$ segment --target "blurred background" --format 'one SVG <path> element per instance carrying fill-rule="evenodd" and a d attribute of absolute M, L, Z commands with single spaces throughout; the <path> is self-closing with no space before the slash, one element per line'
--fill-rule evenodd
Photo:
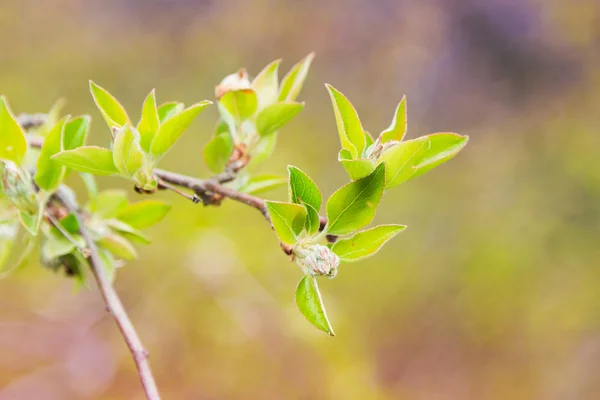
<path fill-rule="evenodd" d="M 141 259 L 119 270 L 116 286 L 151 356 L 151 363 L 164 399 L 230 399 L 591 400 L 600 398 L 600 132 L 600 3 L 595 0 L 424 0 L 249 1 L 183 0 L 2 0 L 0 7 L 0 92 L 8 97 L 14 112 L 45 112 L 59 96 L 67 99 L 67 114 L 90 113 L 95 120 L 89 142 L 107 147 L 110 135 L 88 92 L 88 78 L 109 89 L 135 116 L 150 89 L 156 87 L 159 101 L 179 100 L 188 103 L 213 98 L 214 86 L 226 75 L 246 66 L 252 75 L 273 59 L 283 58 L 282 73 L 312 50 L 317 54 L 301 97 L 308 107 L 281 132 L 275 155 L 260 171 L 284 175 L 290 163 L 311 174 L 327 196 L 348 180 L 336 157 L 339 146 L 332 109 L 323 82 L 331 83 L 352 99 L 367 130 L 377 133 L 387 127 L 401 95 L 408 97 L 409 138 L 443 130 L 471 135 L 469 146 L 451 162 L 386 194 L 374 223 L 405 223 L 409 228 L 368 261 L 343 265 L 336 280 L 321 280 L 321 288 L 337 335 L 334 339 L 311 327 L 296 310 L 293 293 L 301 272 L 281 253 L 274 234 L 257 211 L 229 201 L 220 208 L 196 207 L 171 193 L 158 194 L 175 206 L 170 215 L 150 232 L 154 244 L 140 249 Z M 111 399 L 144 399 L 134 364 L 96 290 L 75 292 L 72 282 L 33 263 L 0 283 L 0 400 Z M 212 132 L 218 113 L 214 107 L 202 113 L 161 166 L 197 176 L 208 176 L 201 151 Z M 122 179 L 101 179 L 102 187 L 131 188 Z M 267 193 L 267 198 L 285 199 L 286 190 Z"/>

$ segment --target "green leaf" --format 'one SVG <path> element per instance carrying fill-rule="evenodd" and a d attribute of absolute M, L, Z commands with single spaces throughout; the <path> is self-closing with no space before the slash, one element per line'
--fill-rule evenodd
<path fill-rule="evenodd" d="M 316 279 L 314 276 L 305 275 L 300 281 L 296 290 L 296 302 L 300 311 L 309 322 L 318 329 L 327 333 L 332 336 L 336 336 L 327 317 L 325 308 L 318 287 Z"/>
<path fill-rule="evenodd" d="M 308 55 L 294 66 L 283 79 L 281 83 L 281 87 L 278 100 L 281 101 L 293 101 L 297 98 L 301 91 L 305 80 L 315 55 L 314 51 Z"/>
<path fill-rule="evenodd" d="M 264 136 L 275 132 L 288 122 L 304 108 L 304 103 L 289 102 L 287 103 L 278 103 L 268 106 L 258 114 L 256 125 L 258 131 L 261 136 Z"/>
<path fill-rule="evenodd" d="M 52 192 L 56 190 L 61 183 L 65 174 L 65 170 L 64 166 L 53 159 L 50 158 L 61 151 L 63 146 L 63 133 L 65 128 L 65 124 L 68 117 L 64 117 L 50 131 L 44 140 L 39 156 L 36 168 L 36 174 L 34 179 L 39 188 L 48 192 Z"/>
<path fill-rule="evenodd" d="M 271 156 L 275 149 L 278 133 L 274 133 L 260 138 L 257 143 L 252 150 L 251 153 L 252 156 L 248 164 L 247 169 L 253 168 L 263 162 Z"/>
<path fill-rule="evenodd" d="M 416 171 L 415 165 L 419 162 L 419 155 L 428 149 L 430 145 L 430 139 L 426 136 L 415 139 L 404 141 L 392 147 L 384 152 L 379 159 L 381 162 L 385 162 L 386 168 L 386 190 L 395 187 L 412 178 Z"/>
<path fill-rule="evenodd" d="M 299 169 L 293 166 L 288 166 L 289 180 L 289 195 L 290 201 L 296 204 L 301 204 L 306 203 L 313 207 L 318 212 L 320 209 L 322 201 L 322 194 L 313 180 L 306 174 Z"/>
<path fill-rule="evenodd" d="M 339 161 L 346 160 L 353 160 L 352 153 L 347 149 L 342 148 L 338 154 L 338 159 Z"/>
<path fill-rule="evenodd" d="M 158 115 L 160 124 L 164 123 L 166 120 L 182 111 L 184 108 L 184 104 L 180 102 L 167 102 L 162 104 L 162 105 L 158 107 Z"/>
<path fill-rule="evenodd" d="M 118 258 L 126 260 L 135 260 L 138 256 L 137 252 L 133 244 L 123 237 L 117 234 L 108 234 L 100 239 L 97 244 L 99 245 L 111 253 Z"/>
<path fill-rule="evenodd" d="M 467 145 L 468 141 L 468 136 L 463 136 L 453 133 L 434 133 L 436 134 L 427 135 L 430 141 L 430 146 L 418 155 L 415 167 L 416 171 L 412 177 L 413 178 L 419 176 L 441 164 L 451 159 Z"/>
<path fill-rule="evenodd" d="M 79 234 L 80 227 L 77 218 L 71 213 L 64 218 L 59 221 L 64 230 L 73 235 Z M 52 226 L 52 231 L 55 235 L 59 236 L 63 234 L 56 228 Z"/>
<path fill-rule="evenodd" d="M 365 148 L 366 142 L 366 136 L 357 113 L 355 109 L 348 99 L 340 92 L 331 85 L 325 84 L 328 90 L 333 104 L 337 127 L 342 147 L 349 150 L 355 159 L 360 156 Z"/>
<path fill-rule="evenodd" d="M 308 234 L 312 235 L 319 231 L 320 225 L 320 219 L 318 211 L 314 207 L 307 203 L 303 203 L 306 209 L 307 213 L 306 223 L 305 224 L 305 228 Z"/>
<path fill-rule="evenodd" d="M 266 201 L 266 206 L 274 228 L 281 242 L 290 245 L 297 243 L 297 237 L 303 230 L 307 214 L 306 208 L 300 205 L 290 203 L 270 201 Z"/>
<path fill-rule="evenodd" d="M 112 218 L 118 215 L 128 207 L 127 195 L 125 191 L 116 189 L 101 191 L 95 199 L 91 199 L 86 207 L 93 213 L 102 218 Z"/>
<path fill-rule="evenodd" d="M 225 130 L 218 131 L 205 146 L 203 151 L 205 162 L 209 169 L 214 173 L 218 173 L 222 172 L 227 164 L 234 149 L 234 143 L 226 124 L 222 123 L 225 127 Z"/>
<path fill-rule="evenodd" d="M 372 255 L 378 252 L 383 245 L 399 233 L 406 229 L 406 225 L 382 225 L 357 233 L 349 238 L 339 240 L 333 244 L 332 251 L 339 256 L 342 261 L 355 261 Z"/>
<path fill-rule="evenodd" d="M 140 144 L 140 137 L 139 133 L 135 131 L 127 124 L 116 133 L 113 145 L 113 160 L 114 164 L 121 174 L 126 177 L 131 177 L 141 168 L 145 155 L 142 150 Z"/>
<path fill-rule="evenodd" d="M 241 89 L 227 92 L 219 99 L 219 109 L 226 112 L 225 113 L 224 117 L 232 119 L 234 123 L 239 123 L 251 117 L 256 112 L 258 105 L 258 100 L 256 92 L 252 89 Z"/>
<path fill-rule="evenodd" d="M 261 109 L 268 105 L 275 103 L 277 101 L 279 89 L 278 75 L 278 71 L 281 60 L 275 60 L 268 65 L 256 76 L 252 82 L 252 88 L 256 91 L 257 95 L 259 108 Z"/>
<path fill-rule="evenodd" d="M 151 144 L 150 151 L 155 157 L 158 160 L 172 147 L 182 134 L 191 124 L 199 113 L 205 108 L 212 103 L 209 101 L 202 101 L 191 106 L 166 120 L 160 127 Z"/>
<path fill-rule="evenodd" d="M 365 130 L 365 139 L 366 141 L 365 146 L 365 150 L 374 143 L 374 139 L 373 138 L 369 132 Z"/>
<path fill-rule="evenodd" d="M 111 175 L 120 173 L 114 164 L 113 159 L 112 152 L 107 149 L 94 146 L 84 146 L 71 150 L 63 151 L 50 158 L 72 169 L 82 172 L 87 172 L 98 175 Z"/>
<path fill-rule="evenodd" d="M 359 229 L 367 225 L 373 220 L 376 209 L 382 196 L 385 179 L 385 168 L 383 164 L 379 164 L 372 173 L 365 177 L 350 183 L 337 190 L 328 200 L 326 205 L 328 221 L 327 229 L 327 233 L 340 235 L 350 233 Z"/>
<path fill-rule="evenodd" d="M 33 215 L 23 211 L 19 211 L 19 219 L 22 225 L 32 236 L 36 236 L 39 230 L 42 218 L 42 213 L 39 211 Z"/>
<path fill-rule="evenodd" d="M 131 204 L 121 210 L 116 216 L 116 218 L 136 229 L 145 229 L 154 225 L 162 220 L 172 207 L 170 205 L 157 200 L 145 200 Z"/>
<path fill-rule="evenodd" d="M 61 234 L 52 234 L 47 237 L 42 247 L 41 251 L 44 258 L 49 260 L 54 259 L 72 252 L 76 249 L 76 244 L 71 241 Z M 73 236 L 80 248 L 85 248 L 85 240 L 81 236 L 77 235 Z"/>
<path fill-rule="evenodd" d="M 4 96 L 0 96 L 0 160 L 12 161 L 19 166 L 22 162 L 27 149 L 27 144 L 24 132 L 18 123 L 8 104 L 7 100 Z"/>
<path fill-rule="evenodd" d="M 385 130 L 380 133 L 381 143 L 385 143 L 391 140 L 402 141 L 406 135 L 407 127 L 407 116 L 406 97 L 404 96 L 397 107 L 391 125 Z"/>
<path fill-rule="evenodd" d="M 102 266 L 105 271 L 106 275 L 112 284 L 115 278 L 116 263 L 114 258 L 110 251 L 101 247 L 98 247 L 98 253 Z"/>
<path fill-rule="evenodd" d="M 347 172 L 349 176 L 352 180 L 356 180 L 364 177 L 370 174 L 375 168 L 375 162 L 370 159 L 357 159 L 353 160 L 340 160 L 340 162 Z"/>
<path fill-rule="evenodd" d="M 142 244 L 149 244 L 150 240 L 147 235 L 142 232 L 123 222 L 117 219 L 109 219 L 104 221 L 108 226 L 126 239 L 132 241 Z"/>
<path fill-rule="evenodd" d="M 91 117 L 87 115 L 84 115 L 70 120 L 65 124 L 63 136 L 63 150 L 72 150 L 79 147 L 83 146 L 89 127 L 91 121 Z"/>
<path fill-rule="evenodd" d="M 123 106 L 105 89 L 97 85 L 93 81 L 89 81 L 91 93 L 96 104 L 103 117 L 110 128 L 117 127 L 119 128 L 129 122 L 129 118 Z"/>
<path fill-rule="evenodd" d="M 238 189 L 241 192 L 251 194 L 256 194 L 265 192 L 274 189 L 280 186 L 285 185 L 289 182 L 287 178 L 274 175 L 261 175 L 257 176 L 254 176 L 251 178 Z"/>
<path fill-rule="evenodd" d="M 145 152 L 149 152 L 151 143 L 160 126 L 160 120 L 155 98 L 155 89 L 153 89 L 146 98 L 143 105 L 142 110 L 141 118 L 137 126 L 137 129 L 140 135 L 140 143 L 141 147 Z"/>

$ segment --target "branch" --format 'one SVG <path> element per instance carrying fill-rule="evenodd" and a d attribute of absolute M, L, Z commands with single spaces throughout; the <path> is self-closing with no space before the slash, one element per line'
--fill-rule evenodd
<path fill-rule="evenodd" d="M 148 400 L 160 400 L 160 396 L 148 362 L 149 353 L 145 349 L 116 292 L 109 278 L 106 274 L 101 261 L 94 241 L 86 227 L 83 215 L 78 205 L 71 200 L 70 196 L 66 195 L 59 189 L 54 195 L 77 219 L 79 226 L 79 230 L 86 243 L 89 254 L 88 260 L 95 279 L 106 305 L 107 310 L 111 313 L 117 324 L 132 355 L 138 371 L 140 379 Z"/>

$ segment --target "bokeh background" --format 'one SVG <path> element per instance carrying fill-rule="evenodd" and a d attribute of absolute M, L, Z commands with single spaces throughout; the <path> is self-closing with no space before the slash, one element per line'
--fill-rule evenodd
<path fill-rule="evenodd" d="M 284 58 L 283 73 L 312 50 L 318 53 L 301 97 L 307 108 L 282 131 L 275 155 L 260 172 L 284 174 L 289 163 L 309 172 L 327 195 L 348 180 L 336 157 L 339 145 L 331 106 L 323 82 L 331 83 L 353 100 L 367 129 L 375 133 L 387 127 L 397 103 L 404 93 L 408 99 L 409 138 L 437 131 L 455 131 L 472 137 L 466 149 L 450 163 L 385 194 L 375 222 L 408 224 L 410 228 L 368 261 L 344 265 L 336 279 L 320 283 L 338 337 L 331 338 L 311 327 L 296 310 L 293 293 L 301 273 L 280 251 L 275 237 L 257 211 L 229 201 L 220 208 L 197 207 L 170 193 L 158 194 L 175 206 L 168 218 L 150 232 L 154 244 L 140 249 L 141 258 L 120 270 L 116 286 L 151 355 L 153 369 L 165 399 L 226 399 L 600 400 L 600 4 L 595 0 L 370 0 L 305 1 L 244 0 L 1 0 L 0 5 L 0 92 L 7 96 L 15 112 L 45 112 L 58 97 L 66 98 L 68 114 L 90 113 L 95 119 L 90 143 L 108 146 L 109 134 L 87 91 L 88 79 L 93 79 L 116 95 L 134 116 L 150 89 L 156 87 L 159 101 L 178 100 L 188 103 L 211 98 L 219 79 L 243 66 L 253 75 L 274 58 Z M 143 399 L 131 357 L 96 290 L 75 292 L 72 283 L 34 262 L 0 283 L 0 400 Z M 201 153 L 218 117 L 214 107 L 204 112 L 164 161 L 164 167 L 199 176 L 208 176 Z M 122 180 L 101 179 L 102 186 L 131 189 Z M 284 199 L 285 189 L 266 194 L 269 198 Z"/>

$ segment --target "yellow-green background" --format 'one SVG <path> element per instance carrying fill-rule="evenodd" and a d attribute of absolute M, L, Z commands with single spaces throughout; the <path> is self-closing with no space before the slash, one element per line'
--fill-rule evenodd
<path fill-rule="evenodd" d="M 290 163 L 312 175 L 326 195 L 348 181 L 336 158 L 339 145 L 331 106 L 323 82 L 331 83 L 353 100 L 366 129 L 376 134 L 387 126 L 402 94 L 408 95 L 409 138 L 442 130 L 471 135 L 469 146 L 453 161 L 384 195 L 375 223 L 405 223 L 410 227 L 370 260 L 342 265 L 337 279 L 320 283 L 337 336 L 333 339 L 312 328 L 296 310 L 293 293 L 301 272 L 280 251 L 275 236 L 257 211 L 229 201 L 220 208 L 196 206 L 168 192 L 157 195 L 175 205 L 169 217 L 151 231 L 152 245 L 140 249 L 140 259 L 119 270 L 116 286 L 151 355 L 153 370 L 165 399 L 226 399 L 589 400 L 600 399 L 600 4 L 596 1 L 526 0 L 328 1 L 126 0 L 1 0 L 0 5 L 0 92 L 8 97 L 14 112 L 45 112 L 59 96 L 68 100 L 66 113 L 90 113 L 94 119 L 90 143 L 108 146 L 109 134 L 87 91 L 90 78 L 117 95 L 132 115 L 137 115 L 145 95 L 155 86 L 160 101 L 179 100 L 188 103 L 211 98 L 219 79 L 243 66 L 253 75 L 274 58 L 283 58 L 283 72 L 312 50 L 318 53 L 301 96 L 307 108 L 282 131 L 275 155 L 261 172 L 283 174 Z M 36 261 L 0 283 L 0 400 L 143 399 L 133 361 L 96 291 L 75 293 L 71 282 L 40 267 Z M 211 134 L 218 112 L 213 106 L 202 114 L 163 162 L 163 167 L 199 176 L 209 176 L 202 159 L 202 147 Z M 131 187 L 120 179 L 101 179 L 102 186 Z M 285 199 L 285 189 L 266 194 L 271 199 Z"/>

